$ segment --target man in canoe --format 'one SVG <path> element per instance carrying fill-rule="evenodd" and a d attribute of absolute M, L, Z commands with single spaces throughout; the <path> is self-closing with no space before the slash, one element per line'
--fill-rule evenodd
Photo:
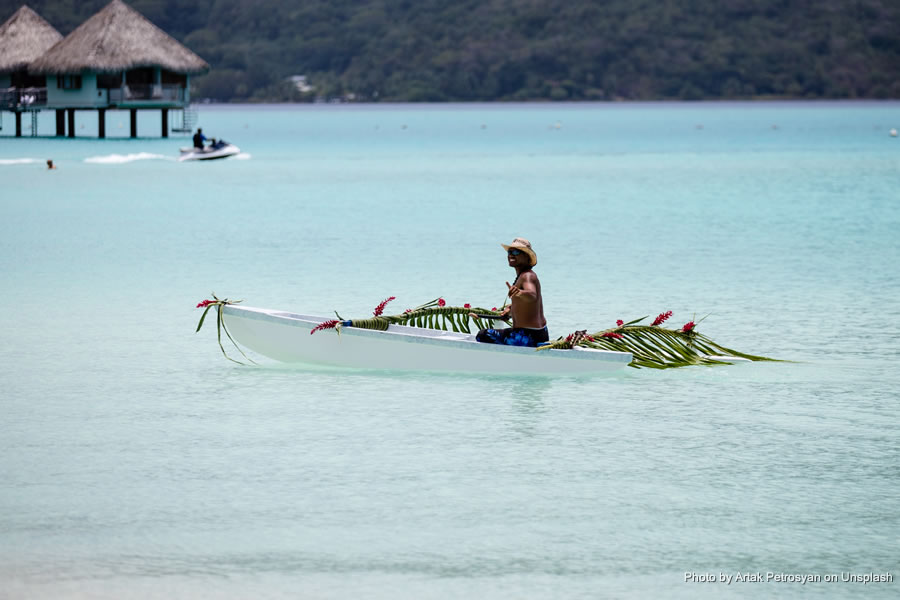
<path fill-rule="evenodd" d="M 544 317 L 540 281 L 532 269 L 538 261 L 529 241 L 523 238 L 515 238 L 511 244 L 502 246 L 507 252 L 508 265 L 516 270 L 517 276 L 511 285 L 507 281 L 508 295 L 511 303 L 499 315 L 511 317 L 513 327 L 502 329 L 485 329 L 478 332 L 476 338 L 478 342 L 518 346 L 534 347 L 549 340 L 546 318 Z"/>

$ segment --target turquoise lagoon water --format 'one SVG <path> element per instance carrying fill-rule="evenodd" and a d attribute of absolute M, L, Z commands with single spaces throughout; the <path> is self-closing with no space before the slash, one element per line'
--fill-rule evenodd
<path fill-rule="evenodd" d="M 900 125 L 900 103 L 867 103 L 202 107 L 201 127 L 242 147 L 241 157 L 212 163 L 178 163 L 174 159 L 186 138 L 157 139 L 158 121 L 142 114 L 138 139 L 9 138 L 9 113 L 0 138 L 0 332 L 0 598 L 692 598 L 897 597 L 900 574 L 900 378 L 896 364 L 900 347 L 900 141 L 887 133 Z M 501 304 L 510 275 L 500 243 L 528 236 L 537 251 L 552 336 L 673 309 L 675 324 L 709 315 L 699 329 L 727 346 L 797 362 L 657 371 L 633 370 L 605 378 L 522 378 L 348 371 L 279 366 L 241 367 L 222 358 L 211 328 L 196 334 L 197 302 L 212 292 L 256 306 L 361 317 L 391 294 L 397 311 L 442 296 L 452 303 Z M 685 582 L 686 574 L 818 574 L 822 582 Z M 850 574 L 891 573 L 892 583 L 841 582 Z M 114 137 L 127 128 L 126 117 L 111 113 L 106 128 Z M 78 113 L 78 135 L 96 132 L 90 115 Z M 53 118 L 43 117 L 39 132 L 52 134 Z"/>

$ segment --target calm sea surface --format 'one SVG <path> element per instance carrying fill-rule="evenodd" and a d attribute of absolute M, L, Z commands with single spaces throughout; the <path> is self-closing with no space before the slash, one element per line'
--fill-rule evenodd
<path fill-rule="evenodd" d="M 884 103 L 352 106 L 207 106 L 199 114 L 204 132 L 241 146 L 240 157 L 209 163 L 179 163 L 174 159 L 188 138 L 158 139 L 159 115 L 141 115 L 138 139 L 11 138 L 12 114 L 3 114 L 0 158 L 0 599 L 217 599 L 884 598 L 900 596 L 900 140 L 887 132 L 900 126 L 900 103 Z M 633 369 L 606 378 L 513 378 L 346 371 L 282 366 L 241 367 L 222 358 L 212 328 L 196 334 L 197 302 L 214 293 L 255 306 L 362 318 L 388 295 L 397 311 L 443 296 L 452 304 L 500 305 L 511 275 L 500 246 L 518 235 L 533 241 L 552 337 L 673 309 L 675 325 L 707 316 L 698 329 L 728 347 L 797 361 L 659 372 Z M 703 575 L 769 574 L 820 576 L 821 582 L 686 582 L 685 572 Z M 127 135 L 127 113 L 108 113 L 107 132 Z M 96 135 L 95 117 L 78 113 L 78 135 Z M 841 578 L 890 573 L 894 582 L 841 582 Z M 52 135 L 55 119 L 46 114 L 38 133 Z"/>

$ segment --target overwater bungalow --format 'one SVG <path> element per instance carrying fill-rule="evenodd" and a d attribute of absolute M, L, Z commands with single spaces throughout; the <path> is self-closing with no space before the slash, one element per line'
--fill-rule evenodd
<path fill-rule="evenodd" d="M 64 37 L 45 20 L 31 9 L 24 5 L 0 26 L 0 111 L 9 110 L 14 113 L 16 135 L 21 137 L 23 113 L 31 113 L 34 131 L 38 109 L 46 104 L 47 96 L 46 78 L 42 75 L 35 75 L 28 72 L 27 67 L 29 63 L 38 58 Z"/>
<path fill-rule="evenodd" d="M 75 111 L 96 110 L 98 114 L 98 137 L 105 138 L 105 114 L 108 109 L 130 110 L 130 137 L 137 137 L 137 110 L 161 110 L 161 136 L 169 137 L 169 111 L 174 109 L 182 112 L 179 130 L 190 130 L 192 126 L 190 106 L 190 76 L 208 71 L 210 67 L 205 61 L 157 27 L 139 13 L 120 0 L 114 0 L 63 39 L 29 62 L 26 68 L 29 76 L 46 77 L 46 101 L 41 108 L 54 109 L 56 113 L 56 135 L 75 137 Z"/>

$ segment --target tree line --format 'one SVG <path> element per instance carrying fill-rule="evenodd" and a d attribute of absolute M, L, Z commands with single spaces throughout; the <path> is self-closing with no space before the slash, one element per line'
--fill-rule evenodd
<path fill-rule="evenodd" d="M 210 63 L 211 72 L 194 80 L 194 97 L 237 102 L 344 100 L 369 101 L 616 100 L 804 98 L 900 98 L 900 1 L 890 0 L 487 0 L 130 0 L 130 5 Z M 107 0 L 32 0 L 27 3 L 65 35 L 106 4 Z M 23 0 L 0 0 L 0 20 L 12 14 Z M 303 92 L 287 78 L 303 74 L 313 89 Z"/>

